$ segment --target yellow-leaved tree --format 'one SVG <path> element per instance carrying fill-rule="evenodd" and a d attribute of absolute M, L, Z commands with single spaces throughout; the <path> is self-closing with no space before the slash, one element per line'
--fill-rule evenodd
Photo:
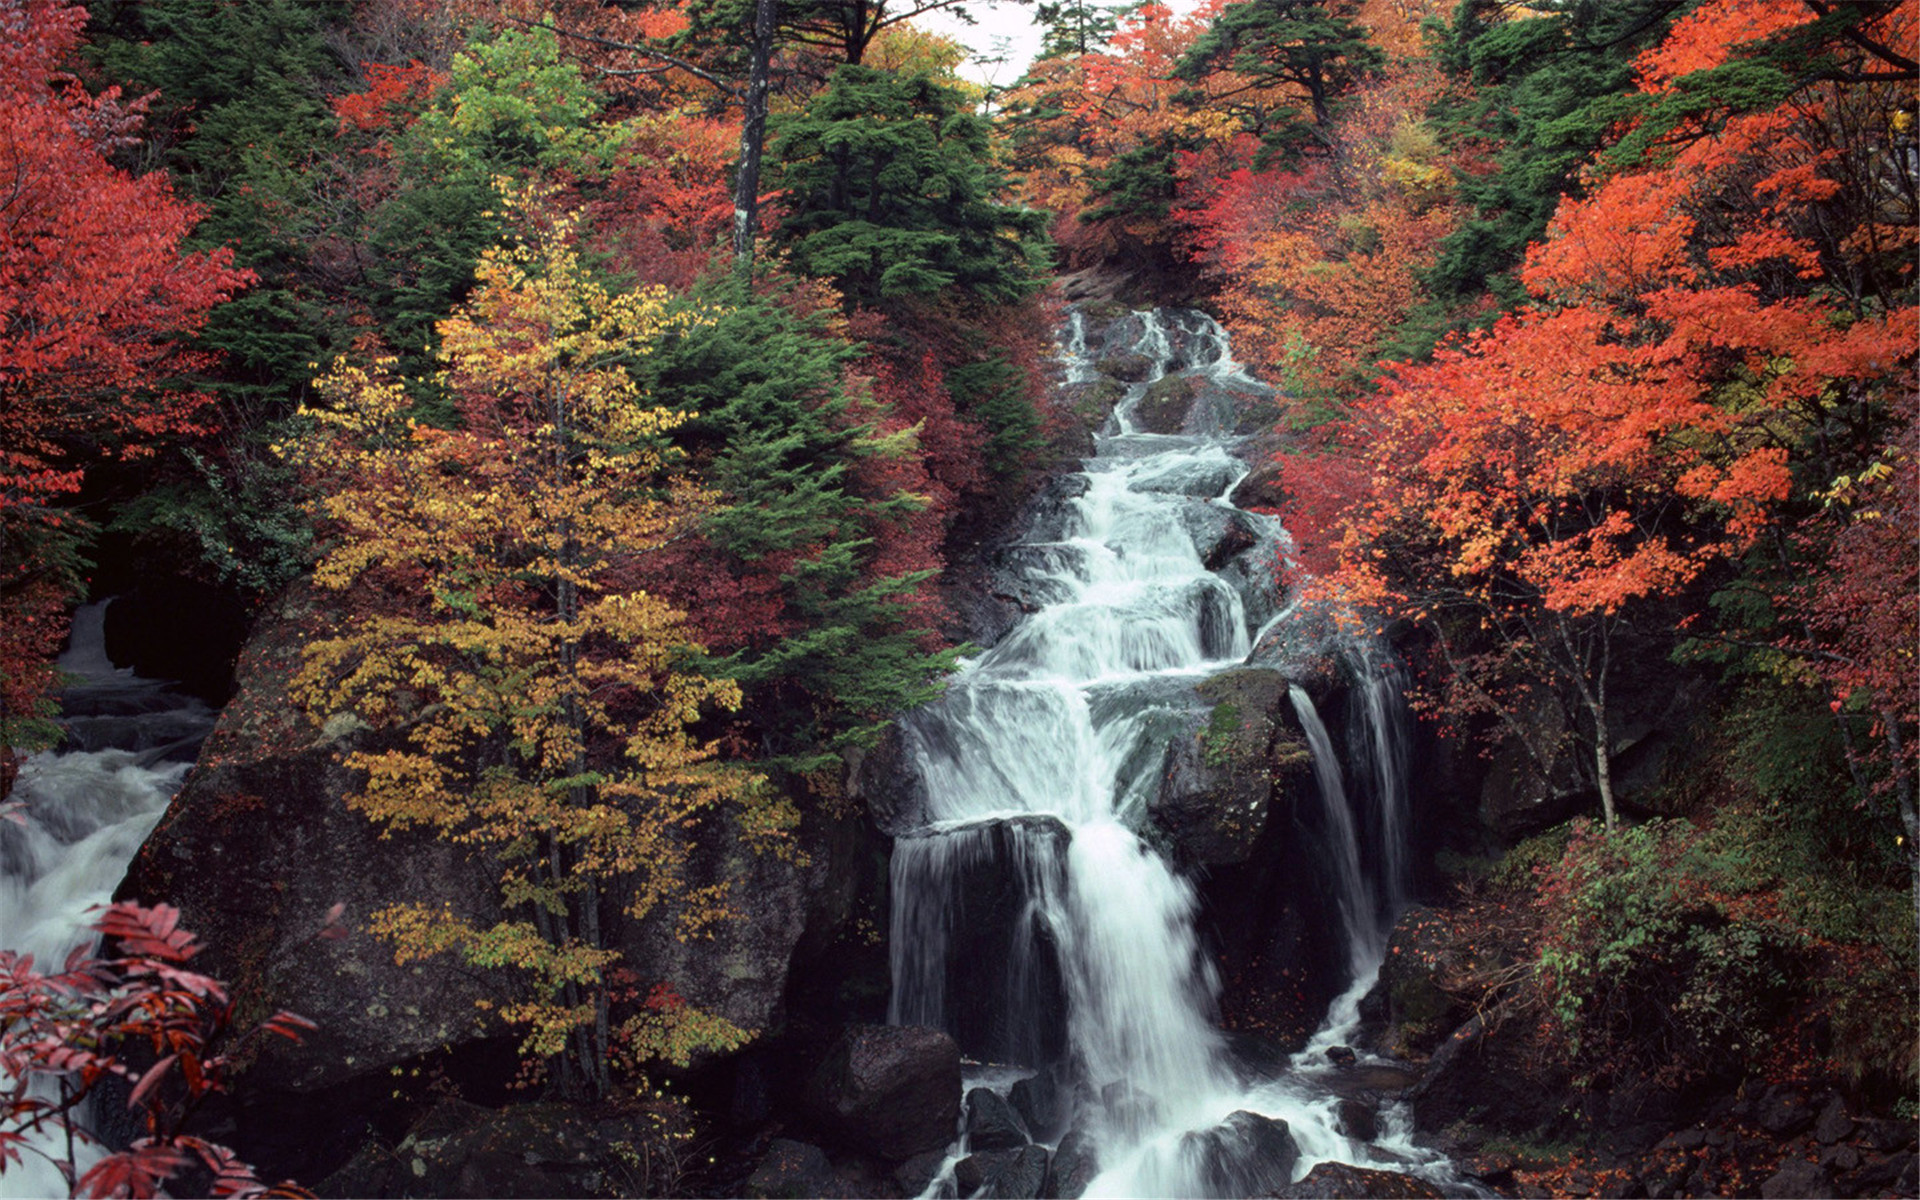
<path fill-rule="evenodd" d="M 683 1059 L 696 1046 L 732 1047 L 750 1034 L 677 1002 L 644 1006 L 621 1028 L 610 1028 L 608 969 L 618 956 L 605 935 L 603 906 L 620 905 L 631 918 L 676 919 L 683 937 L 728 916 L 724 892 L 690 887 L 684 868 L 701 815 L 726 802 L 761 849 L 781 842 L 797 818 L 757 777 L 719 763 L 693 730 L 704 710 L 738 705 L 737 685 L 696 673 L 684 613 L 640 587 L 647 557 L 676 536 L 704 502 L 664 437 L 683 418 L 640 393 L 628 370 L 673 322 L 660 289 L 613 293 L 589 275 L 574 247 L 575 221 L 539 190 L 521 190 L 507 204 L 521 240 L 484 256 L 473 298 L 441 325 L 442 381 L 460 405 L 458 429 L 417 425 L 389 360 L 370 369 L 341 361 L 321 385 L 330 406 L 313 412 L 315 434 L 291 450 L 317 478 L 329 549 L 315 571 L 317 585 L 343 593 L 343 633 L 309 644 L 294 696 L 320 721 L 359 722 L 377 732 L 345 760 L 365 781 L 347 803 L 390 831 L 424 828 L 499 865 L 503 920 L 487 926 L 443 908 L 400 904 L 374 914 L 372 928 L 392 941 L 400 962 L 452 951 L 478 967 L 525 970 L 524 999 L 502 1007 L 562 1091 L 606 1094 L 614 1048 Z"/>

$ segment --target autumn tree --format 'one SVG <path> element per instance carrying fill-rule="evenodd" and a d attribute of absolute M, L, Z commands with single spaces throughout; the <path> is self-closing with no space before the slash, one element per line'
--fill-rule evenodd
<path fill-rule="evenodd" d="M 1866 237 L 1833 228 L 1839 171 L 1864 170 L 1896 199 L 1902 224 L 1914 223 L 1911 179 L 1890 147 L 1902 138 L 1891 98 L 1864 105 L 1858 92 L 1882 88 L 1881 32 L 1861 42 L 1835 26 L 1824 47 L 1859 60 L 1846 72 L 1802 54 L 1774 89 L 1720 92 L 1712 106 L 1692 106 L 1632 167 L 1595 179 L 1588 197 L 1564 202 L 1521 273 L 1535 304 L 1418 366 L 1403 366 L 1334 433 L 1347 457 L 1301 460 L 1292 472 L 1304 509 L 1340 532 L 1330 569 L 1363 599 L 1427 621 L 1452 661 L 1455 697 L 1518 730 L 1515 696 L 1498 685 L 1545 686 L 1567 704 L 1610 828 L 1616 817 L 1610 767 L 1616 739 L 1609 690 L 1620 634 L 1634 615 L 1736 565 L 1757 539 L 1787 522 L 1807 480 L 1877 447 L 1891 400 L 1910 385 L 1916 322 L 1910 290 L 1848 294 L 1877 249 Z M 1748 5 L 1702 5 L 1637 64 L 1649 114 L 1699 72 L 1771 61 L 1773 40 L 1814 24 L 1816 13 L 1793 4 L 1759 6 L 1773 21 L 1753 29 Z M 1862 138 L 1832 125 L 1840 110 L 1866 121 Z"/>
<path fill-rule="evenodd" d="M 191 252 L 183 244 L 202 213 L 175 197 L 164 174 L 133 175 L 112 165 L 111 156 L 133 145 L 143 104 L 123 102 L 116 88 L 91 95 L 67 69 L 86 17 L 85 10 L 50 0 L 8 0 L 0 6 L 0 176 L 9 181 L 0 208 L 0 761 L 10 763 L 14 747 L 43 745 L 51 736 L 43 700 L 53 680 L 46 666 L 65 635 L 64 608 L 78 595 L 87 521 L 65 505 L 96 463 L 149 457 L 166 438 L 205 430 L 216 420 L 210 395 L 186 380 L 209 361 L 190 344 L 211 310 L 248 282 L 226 250 Z"/>
<path fill-rule="evenodd" d="M 508 211 L 524 230 L 521 244 L 484 254 L 475 296 L 439 328 L 444 386 L 459 404 L 459 428 L 435 429 L 414 422 L 400 381 L 343 361 L 322 384 L 332 407 L 314 412 L 318 436 L 297 452 L 328 484 L 319 508 L 334 545 L 315 571 L 316 584 L 342 593 L 351 615 L 340 635 L 312 643 L 296 691 L 316 719 L 365 723 L 378 738 L 346 759 L 364 781 L 348 803 L 391 831 L 422 827 L 498 863 L 504 919 L 494 924 L 420 906 L 392 906 L 372 919 L 403 959 L 453 951 L 480 968 L 522 970 L 528 989 L 501 1016 L 528 1029 L 526 1049 L 549 1060 L 561 1090 L 606 1093 L 615 1037 L 606 973 L 618 956 L 606 934 L 606 904 L 637 920 L 655 914 L 689 933 L 726 916 L 723 895 L 689 892 L 682 880 L 691 830 L 720 803 L 736 801 L 755 840 L 778 839 L 790 816 L 747 775 L 721 767 L 694 730 L 706 713 L 739 703 L 737 684 L 691 673 L 687 615 L 636 583 L 648 559 L 681 534 L 705 500 L 677 470 L 664 439 L 685 417 L 642 393 L 629 372 L 672 322 L 660 289 L 613 294 L 589 275 L 574 245 L 575 218 L 546 211 L 538 193 L 517 192 Z M 682 1042 L 731 1046 L 747 1034 L 686 1007 L 674 1014 Z M 629 1034 L 653 1018 L 642 1012 L 626 1023 Z"/>

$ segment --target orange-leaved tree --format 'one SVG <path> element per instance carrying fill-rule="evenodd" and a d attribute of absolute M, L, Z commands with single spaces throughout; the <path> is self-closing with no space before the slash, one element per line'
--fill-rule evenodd
<path fill-rule="evenodd" d="M 1595 170 L 1587 198 L 1565 202 L 1522 273 L 1535 304 L 1417 366 L 1402 366 L 1333 433 L 1340 457 L 1307 456 L 1290 470 L 1304 516 L 1298 527 L 1334 531 L 1319 567 L 1360 599 L 1428 621 L 1452 661 L 1455 699 L 1498 717 L 1527 746 L 1518 695 L 1548 687 L 1567 705 L 1610 828 L 1615 819 L 1608 692 L 1618 637 L 1639 605 L 1677 596 L 1715 566 L 1726 566 L 1783 518 L 1784 506 L 1838 467 L 1837 440 L 1871 454 L 1910 383 L 1917 323 L 1911 293 L 1885 259 L 1901 236 L 1885 224 L 1912 224 L 1911 125 L 1880 92 L 1911 69 L 1879 58 L 1881 33 L 1842 23 L 1823 26 L 1799 4 L 1751 39 L 1680 49 L 1728 26 L 1720 10 L 1754 8 L 1750 0 L 1705 5 L 1642 63 L 1643 118 L 1621 144 L 1638 156 L 1611 175 Z M 1848 208 L 1842 181 L 1871 183 L 1875 204 Z M 1780 53 L 1781 39 L 1812 37 L 1819 52 Z M 1895 286 L 1860 287 L 1878 275 Z"/>
<path fill-rule="evenodd" d="M 319 513 L 333 540 L 315 582 L 344 593 L 345 631 L 310 645 L 295 694 L 318 719 L 365 723 L 374 735 L 346 760 L 364 779 L 348 803 L 391 831 L 424 827 L 499 864 L 503 919 L 491 924 L 417 904 L 388 907 L 372 920 L 403 960 L 450 951 L 483 968 L 524 970 L 527 990 L 501 1014 L 527 1029 L 526 1050 L 548 1060 L 560 1089 L 605 1094 L 615 1044 L 683 1060 L 694 1047 L 738 1045 L 749 1033 L 685 1005 L 642 1010 L 615 1029 L 606 974 L 615 961 L 602 908 L 615 903 L 631 918 L 674 920 L 687 935 L 728 916 L 724 892 L 690 887 L 683 878 L 691 830 L 720 803 L 739 802 L 743 827 L 764 843 L 782 838 L 793 816 L 749 774 L 719 765 L 694 728 L 707 710 L 738 705 L 738 686 L 696 673 L 685 614 L 639 586 L 647 558 L 680 534 L 703 497 L 676 469 L 665 437 L 683 418 L 640 393 L 629 371 L 670 323 L 663 290 L 612 293 L 590 276 L 575 248 L 575 218 L 547 210 L 543 193 L 521 189 L 508 206 L 524 240 L 483 257 L 476 295 L 440 328 L 445 385 L 459 402 L 460 428 L 439 430 L 412 422 L 401 383 L 343 361 L 321 385 L 334 407 L 314 413 L 319 434 L 296 452 L 327 484 Z"/>

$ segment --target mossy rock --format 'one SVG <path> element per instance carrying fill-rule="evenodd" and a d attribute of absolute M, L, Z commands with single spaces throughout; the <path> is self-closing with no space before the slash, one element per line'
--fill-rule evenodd
<path fill-rule="evenodd" d="M 1175 434 L 1182 431 L 1199 387 L 1191 377 L 1175 375 L 1165 377 L 1153 383 L 1133 410 L 1132 416 L 1136 427 L 1146 432 L 1161 434 Z"/>
<path fill-rule="evenodd" d="M 1096 370 L 1108 378 L 1128 383 L 1144 382 L 1152 369 L 1152 361 L 1144 355 L 1127 352 L 1102 357 L 1096 364 Z"/>

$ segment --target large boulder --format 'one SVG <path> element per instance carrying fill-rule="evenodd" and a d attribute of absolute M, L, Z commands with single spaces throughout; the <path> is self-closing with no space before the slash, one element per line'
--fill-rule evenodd
<path fill-rule="evenodd" d="M 802 1102 L 808 1116 L 830 1137 L 847 1148 L 897 1162 L 946 1145 L 957 1136 L 961 1105 L 960 1049 L 945 1032 L 924 1027 L 860 1025 L 849 1027 L 829 1048 L 806 1085 Z"/>
<path fill-rule="evenodd" d="M 669 1146 L 645 1113 L 597 1113 L 582 1107 L 537 1102 L 494 1109 L 443 1097 L 394 1146 L 371 1140 L 350 1162 L 315 1187 L 320 1196 L 496 1197 L 519 1198 L 655 1195 L 675 1181 L 657 1166 L 668 1161 Z"/>
<path fill-rule="evenodd" d="M 1045 914 L 1063 902 L 1068 829 L 1054 816 L 1019 816 L 896 839 L 892 869 L 896 885 L 891 934 L 904 958 L 895 985 L 893 1007 L 899 1020 L 949 1029 L 964 1052 L 975 1059 L 1043 1068 L 1063 1061 L 1067 1052 L 1067 1003 L 1056 932 Z"/>
<path fill-rule="evenodd" d="M 1181 1152 L 1193 1170 L 1200 1195 L 1228 1198 L 1268 1195 L 1288 1181 L 1300 1153 L 1285 1121 L 1246 1111 L 1236 1111 L 1214 1128 L 1182 1136 Z"/>
<path fill-rule="evenodd" d="M 1276 783 L 1306 778 L 1307 756 L 1304 745 L 1286 731 L 1283 715 L 1289 683 L 1278 671 L 1246 667 L 1212 676 L 1194 688 L 1189 730 L 1173 742 L 1159 791 L 1150 804 L 1151 820 L 1170 840 L 1179 859 L 1212 866 L 1249 860 L 1271 814 Z"/>
<path fill-rule="evenodd" d="M 391 945 L 365 931 L 371 916 L 391 905 L 417 903 L 474 915 L 495 911 L 494 873 L 456 848 L 417 832 L 386 836 L 343 803 L 356 781 L 338 760 L 365 736 L 355 722 L 343 719 L 321 727 L 304 716 L 286 692 L 308 639 L 327 631 L 327 614 L 310 592 L 291 593 L 261 624 L 240 658 L 237 697 L 223 712 L 190 776 L 130 865 L 117 896 L 173 904 L 206 948 L 195 967 L 227 981 L 241 1004 L 242 1023 L 286 1007 L 318 1025 L 298 1047 L 274 1041 L 265 1052 L 275 1086 L 302 1092 L 325 1088 L 433 1050 L 487 1037 L 488 1024 L 478 1002 L 498 1003 L 499 991 L 449 959 L 396 965 Z M 343 906 L 344 938 L 319 937 L 334 906 Z"/>
<path fill-rule="evenodd" d="M 309 640 L 333 632 L 325 597 L 303 587 L 288 593 L 260 623 L 240 659 L 237 693 L 204 746 L 197 766 L 129 867 L 118 895 L 176 905 L 208 949 L 197 965 L 229 982 L 247 1020 L 287 1007 L 315 1021 L 319 1028 L 298 1046 L 274 1044 L 249 1078 L 254 1086 L 310 1093 L 374 1075 L 426 1053 L 454 1050 L 506 1033 L 489 1015 L 522 984 L 511 972 L 478 972 L 448 955 L 398 965 L 391 944 L 367 931 L 375 914 L 399 904 L 445 908 L 482 927 L 502 919 L 497 867 L 481 856 L 418 831 L 385 833 L 344 803 L 359 782 L 340 762 L 345 753 L 375 745 L 365 726 L 346 713 L 317 724 L 287 693 Z M 836 871 L 829 855 L 759 856 L 744 849 L 743 835 L 726 816 L 715 815 L 697 831 L 687 876 L 691 888 L 726 884 L 738 919 L 714 924 L 710 938 L 683 942 L 675 935 L 679 912 L 668 903 L 640 923 L 622 917 L 612 895 L 604 912 L 609 944 L 641 981 L 668 981 L 688 1002 L 750 1030 L 779 1024 L 789 965 L 815 891 Z M 336 905 L 343 937 L 319 937 Z"/>

